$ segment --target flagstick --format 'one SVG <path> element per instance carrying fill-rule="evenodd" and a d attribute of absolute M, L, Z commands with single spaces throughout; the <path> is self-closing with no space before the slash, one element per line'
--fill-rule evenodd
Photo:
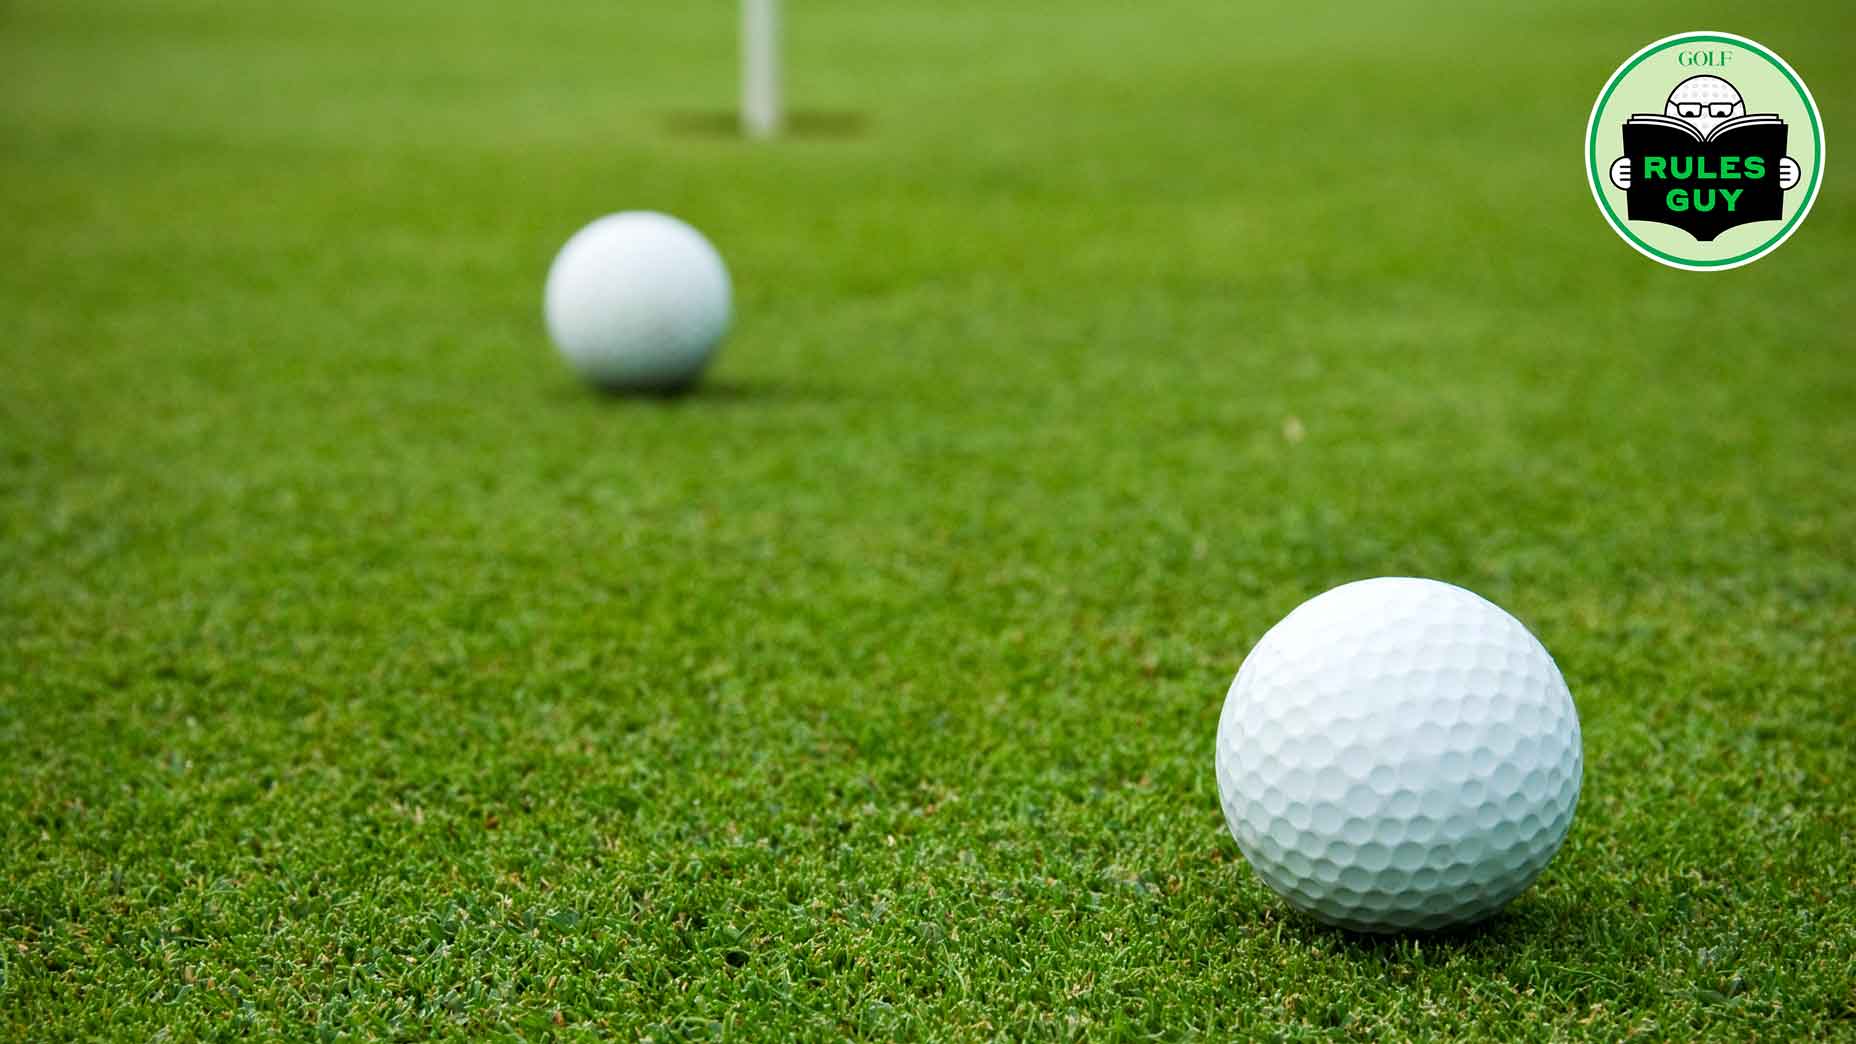
<path fill-rule="evenodd" d="M 780 92 L 779 45 L 779 0 L 742 0 L 741 50 L 742 76 L 741 122 L 743 132 L 748 138 L 765 139 L 777 136 L 783 119 Z"/>

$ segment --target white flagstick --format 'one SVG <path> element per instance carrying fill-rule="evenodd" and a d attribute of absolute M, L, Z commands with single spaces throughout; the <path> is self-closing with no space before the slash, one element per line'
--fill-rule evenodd
<path fill-rule="evenodd" d="M 744 134 L 751 138 L 763 139 L 776 136 L 782 122 L 779 58 L 779 0 L 742 0 L 741 50 L 742 72 L 741 122 Z"/>

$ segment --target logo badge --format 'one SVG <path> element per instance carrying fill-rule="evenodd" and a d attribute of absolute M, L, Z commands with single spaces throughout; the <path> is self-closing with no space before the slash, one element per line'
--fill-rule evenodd
<path fill-rule="evenodd" d="M 1724 32 L 1694 31 L 1660 39 L 1635 53 L 1612 74 L 1591 110 L 1585 145 L 1588 179 L 1599 209 L 1613 229 L 1636 250 L 1670 267 L 1699 271 L 1725 270 L 1752 262 L 1778 248 L 1806 218 L 1821 185 L 1825 150 L 1822 124 L 1813 96 L 1795 71 L 1774 52 L 1752 40 Z"/>

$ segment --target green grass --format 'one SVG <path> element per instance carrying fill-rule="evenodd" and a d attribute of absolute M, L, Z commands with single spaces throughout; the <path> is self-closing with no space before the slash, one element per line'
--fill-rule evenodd
<path fill-rule="evenodd" d="M 540 1035 L 676 1038 L 1422 1037 L 1744 1039 L 1856 1036 L 1856 372 L 1848 272 L 1856 225 L 1839 146 L 1856 105 L 1849 5 L 1584 5 L 1551 12 L 1165 2 L 791 4 L 791 85 L 802 108 L 862 118 L 863 133 L 756 146 L 693 130 L 733 97 L 732 3 L 314 5 L 12 0 L 0 16 L 0 805 L 0 1033 L 19 1040 Z M 1209 762 L 1222 692 L 1251 643 L 1302 598 L 1376 574 L 1429 574 L 1471 587 L 1519 614 L 1558 656 L 1585 726 L 1586 790 L 1567 845 L 1536 887 L 1483 929 L 1441 936 L 1363 941 L 1294 917 L 1248 870 L 1223 827 Z M 1649 39 L 1701 25 L 1741 31 L 1777 48 L 1810 82 L 1828 122 L 1831 173 L 1812 217 L 1776 255 L 1724 276 L 1670 272 L 1634 254 L 1605 227 L 1586 190 L 1579 146 L 1591 100 L 1615 64 Z M 591 216 L 631 206 L 674 211 L 713 235 L 738 281 L 738 326 L 705 392 L 675 401 L 613 401 L 579 389 L 543 340 L 538 291 L 552 251 Z"/>

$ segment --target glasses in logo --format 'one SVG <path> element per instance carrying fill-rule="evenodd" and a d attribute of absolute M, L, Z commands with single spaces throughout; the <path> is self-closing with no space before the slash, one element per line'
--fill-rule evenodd
<path fill-rule="evenodd" d="M 1709 116 L 1720 118 L 1732 115 L 1735 103 L 1710 103 L 1706 105 L 1699 103 L 1678 103 L 1676 107 L 1679 115 L 1685 117 L 1700 117 L 1705 107 Z"/>

